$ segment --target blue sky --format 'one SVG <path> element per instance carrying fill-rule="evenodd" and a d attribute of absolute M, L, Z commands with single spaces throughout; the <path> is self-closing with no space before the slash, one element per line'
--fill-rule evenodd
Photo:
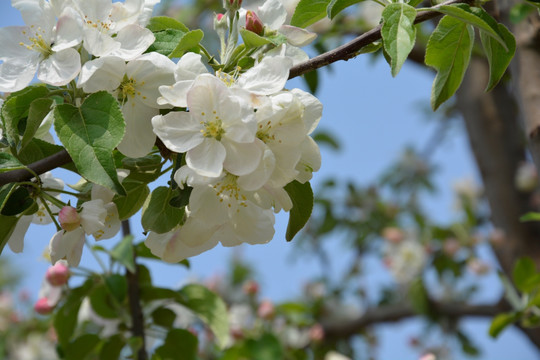
<path fill-rule="evenodd" d="M 435 121 L 428 121 L 419 109 L 428 105 L 433 74 L 406 63 L 397 78 L 392 78 L 387 64 L 381 59 L 374 62 L 366 55 L 356 59 L 335 64 L 331 73 L 324 71 L 320 73 L 320 91 L 317 95 L 325 107 L 320 127 L 334 133 L 342 144 L 342 151 L 337 153 L 323 149 L 323 166 L 312 182 L 314 188 L 326 178 L 334 176 L 341 180 L 352 179 L 360 183 L 371 183 L 389 164 L 397 159 L 406 145 L 423 145 L 436 128 Z M 278 301 L 292 298 L 299 295 L 305 282 L 321 273 L 316 261 L 305 256 L 293 262 L 291 253 L 294 245 L 285 241 L 286 215 L 282 214 L 277 217 L 276 234 L 272 242 L 266 245 L 244 246 L 233 249 L 218 247 L 192 259 L 190 272 L 178 266 L 171 267 L 154 263 L 151 269 L 154 278 L 159 285 L 178 285 L 192 278 L 207 278 L 225 270 L 233 253 L 238 252 L 250 263 L 255 265 L 263 296 Z M 476 170 L 471 160 L 469 147 L 460 125 L 453 127 L 446 139 L 432 156 L 432 160 L 440 167 L 435 179 L 439 192 L 424 201 L 425 208 L 438 220 L 448 220 L 452 214 L 452 184 L 456 179 L 475 176 Z M 487 336 L 489 322 L 482 320 L 466 321 L 466 330 L 485 351 L 481 359 L 536 359 L 536 352 L 518 331 L 511 329 L 494 342 Z M 24 254 L 14 255 L 8 250 L 1 256 L 9 256 L 25 275 L 24 285 L 35 297 L 48 264 L 40 258 L 54 232 L 54 228 L 32 227 L 27 236 Z M 383 326 L 377 331 L 381 336 L 377 359 L 416 359 L 419 355 L 407 346 L 408 334 L 419 329 L 419 321 L 406 321 L 398 324 Z M 0 26 L 22 25 L 20 14 L 11 8 L 9 0 L 0 0 Z M 324 246 L 333 258 L 333 269 L 339 272 L 347 263 L 347 250 L 336 242 L 330 242 Z M 481 300 L 495 299 L 500 292 L 500 285 L 492 278 L 482 293 Z M 376 266 L 367 282 L 375 284 L 389 279 L 377 274 L 382 268 Z M 83 257 L 83 265 L 90 267 L 97 266 L 88 252 Z M 142 230 L 136 219 L 132 226 L 137 239 L 142 240 Z M 300 80 L 294 78 L 286 87 L 291 88 L 304 86 Z M 78 179 L 71 177 L 71 184 Z"/>

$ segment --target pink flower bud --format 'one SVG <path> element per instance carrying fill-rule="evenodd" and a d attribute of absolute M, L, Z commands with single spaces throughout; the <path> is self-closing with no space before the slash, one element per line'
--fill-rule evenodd
<path fill-rule="evenodd" d="M 62 261 L 58 261 L 54 266 L 48 268 L 46 275 L 46 279 L 51 285 L 56 286 L 61 286 L 67 283 L 68 279 L 69 279 L 70 273 L 69 269 Z"/>
<path fill-rule="evenodd" d="M 39 299 L 38 299 L 34 306 L 34 310 L 38 313 L 42 315 L 46 315 L 51 313 L 54 309 L 54 308 L 55 307 L 50 305 L 48 299 L 44 297 L 43 297 Z"/>
<path fill-rule="evenodd" d="M 263 300 L 259 306 L 258 310 L 257 311 L 257 315 L 261 318 L 269 320 L 273 317 L 275 313 L 275 309 L 273 303 L 269 300 Z"/>
<path fill-rule="evenodd" d="M 397 244 L 401 242 L 404 238 L 404 234 L 402 230 L 396 227 L 387 227 L 383 229 L 382 233 L 382 237 L 383 237 L 388 241 L 393 244 Z"/>
<path fill-rule="evenodd" d="M 60 224 L 63 229 L 67 231 L 72 231 L 79 227 L 81 223 L 81 219 L 76 209 L 70 206 L 64 206 L 60 211 L 58 216 L 59 218 Z"/>
<path fill-rule="evenodd" d="M 216 15 L 217 21 L 221 21 L 224 15 L 225 14 L 219 13 Z"/>
<path fill-rule="evenodd" d="M 225 6 L 227 10 L 236 11 L 240 8 L 242 4 L 242 0 L 226 0 L 225 2 Z"/>
<path fill-rule="evenodd" d="M 260 36 L 264 35 L 264 25 L 255 12 L 251 11 L 247 11 L 246 16 L 246 29 L 255 33 Z"/>
<path fill-rule="evenodd" d="M 309 335 L 311 340 L 315 342 L 319 342 L 323 340 L 324 338 L 324 330 L 321 324 L 318 323 L 314 325 L 309 329 Z"/>
<path fill-rule="evenodd" d="M 253 296 L 257 294 L 259 290 L 259 286 L 258 283 L 252 280 L 248 280 L 250 281 L 246 281 L 243 285 L 243 290 L 245 294 Z"/>

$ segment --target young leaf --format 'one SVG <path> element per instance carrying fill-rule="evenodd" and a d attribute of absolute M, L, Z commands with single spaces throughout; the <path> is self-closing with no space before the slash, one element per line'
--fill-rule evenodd
<path fill-rule="evenodd" d="M 503 313 L 497 315 L 493 320 L 489 329 L 489 333 L 491 337 L 495 338 L 509 325 L 518 320 L 517 314 L 511 313 Z"/>
<path fill-rule="evenodd" d="M 180 303 L 192 311 L 211 328 L 218 341 L 219 346 L 222 347 L 227 344 L 229 336 L 229 329 L 228 316 L 226 306 L 222 299 L 204 286 L 196 284 L 190 284 L 179 290 L 181 297 Z"/>
<path fill-rule="evenodd" d="M 201 29 L 190 31 L 184 34 L 172 52 L 168 56 L 171 58 L 178 58 L 184 55 L 184 53 L 190 50 L 198 47 L 204 36 L 204 34 L 202 30 Z"/>
<path fill-rule="evenodd" d="M 168 29 L 160 31 L 154 33 L 155 39 L 154 43 L 147 49 L 146 53 L 153 52 L 157 52 L 163 55 L 168 56 L 173 52 L 186 32 L 181 30 L 171 29 Z"/>
<path fill-rule="evenodd" d="M 506 51 L 500 43 L 496 41 L 484 31 L 480 31 L 480 36 L 484 51 L 489 62 L 490 72 L 489 82 L 485 91 L 489 91 L 495 87 L 504 74 L 514 55 L 516 50 L 516 42 L 514 37 L 510 31 L 502 24 L 498 24 L 499 32 L 502 36 L 506 44 L 508 51 Z"/>
<path fill-rule="evenodd" d="M 528 213 L 520 217 L 519 219 L 521 222 L 532 221 L 540 221 L 540 213 L 536 212 L 528 212 Z"/>
<path fill-rule="evenodd" d="M 144 183 L 138 181 L 132 180 L 128 178 L 123 181 L 122 184 L 126 191 L 126 196 L 120 196 L 116 195 L 113 200 L 117 207 L 119 215 L 120 220 L 124 220 L 129 218 L 139 211 L 143 205 L 147 198 L 150 192 L 149 187 Z"/>
<path fill-rule="evenodd" d="M 437 74 L 432 87 L 431 100 L 431 105 L 434 111 L 444 102 L 450 98 L 460 86 L 469 63 L 472 51 L 474 40 L 474 29 L 460 20 L 449 16 L 445 16 L 440 21 L 438 25 L 429 38 L 426 51 L 425 61 L 426 65 L 436 68 Z"/>
<path fill-rule="evenodd" d="M 353 5 L 361 2 L 365 0 L 331 0 L 327 7 L 327 14 L 330 19 L 332 19 L 338 14 L 346 8 Z"/>
<path fill-rule="evenodd" d="M 46 142 L 37 138 L 33 138 L 20 152 L 18 155 L 19 160 L 24 164 L 30 164 L 34 162 L 64 150 L 64 147 Z M 69 163 L 61 166 L 63 168 L 74 172 L 78 172 L 73 162 Z"/>
<path fill-rule="evenodd" d="M 51 107 L 53 103 L 53 100 L 49 98 L 41 98 L 33 101 L 30 105 L 28 116 L 23 136 L 21 142 L 21 147 L 25 146 L 32 140 L 43 120 L 51 110 Z"/>
<path fill-rule="evenodd" d="M 248 49 L 256 48 L 270 43 L 271 41 L 264 37 L 260 36 L 257 34 L 249 30 L 244 29 L 246 28 L 240 28 L 240 33 L 244 42 L 244 43 Z"/>
<path fill-rule="evenodd" d="M 170 17 L 164 16 L 158 16 L 156 17 L 152 17 L 148 23 L 147 28 L 153 32 L 156 32 L 164 30 L 171 29 L 179 30 L 184 32 L 188 32 L 190 30 L 186 26 L 177 20 Z"/>
<path fill-rule="evenodd" d="M 145 231 L 153 231 L 160 234 L 168 232 L 177 226 L 183 218 L 184 213 L 184 209 L 174 207 L 169 204 L 172 195 L 172 191 L 167 187 L 162 186 L 155 189 L 147 199 L 143 207 L 143 210 L 141 223 Z"/>
<path fill-rule="evenodd" d="M 397 75 L 412 49 L 414 45 L 416 37 L 416 29 L 414 25 L 414 21 L 416 16 L 416 10 L 411 6 L 404 3 L 394 3 L 385 7 L 382 13 L 383 23 L 381 31 L 384 47 L 391 59 L 391 70 L 394 77 Z"/>
<path fill-rule="evenodd" d="M 102 360 L 116 360 L 120 358 L 120 354 L 122 350 L 125 345 L 125 341 L 122 335 L 116 334 L 105 340 L 100 352 L 99 359 Z"/>
<path fill-rule="evenodd" d="M 434 8 L 434 10 L 453 17 L 478 28 L 498 41 L 502 46 L 506 48 L 506 44 L 502 36 L 499 32 L 498 24 L 486 11 L 481 8 L 476 7 L 472 7 L 467 4 L 456 4 L 452 5 L 444 5 Z"/>
<path fill-rule="evenodd" d="M 291 19 L 291 25 L 294 26 L 304 28 L 324 18 L 327 14 L 326 10 L 331 0 L 300 0 Z"/>
<path fill-rule="evenodd" d="M 516 286 L 520 291 L 525 292 L 529 292 L 531 291 L 540 284 L 540 275 L 537 273 L 535 264 L 532 259 L 527 257 L 523 257 L 518 260 L 514 267 L 513 272 L 513 280 Z"/>
<path fill-rule="evenodd" d="M 3 249 L 9 240 L 17 224 L 19 217 L 15 216 L 5 216 L 0 214 L 0 229 L 3 229 L 0 233 L 0 254 L 2 253 Z"/>
<path fill-rule="evenodd" d="M 93 351 L 101 341 L 100 337 L 94 334 L 84 334 L 79 337 L 71 342 L 66 346 L 65 353 L 65 359 L 84 359 L 93 352 Z"/>
<path fill-rule="evenodd" d="M 118 179 L 112 153 L 114 148 L 119 144 L 123 137 L 125 129 L 125 123 L 117 100 L 109 93 L 102 91 L 90 95 L 82 104 L 80 108 L 67 104 L 58 105 L 54 110 L 55 121 L 54 126 L 60 140 L 65 147 L 82 176 L 92 182 L 108 188 L 121 195 L 127 195 Z"/>
<path fill-rule="evenodd" d="M 111 257 L 126 267 L 126 269 L 133 273 L 136 271 L 135 263 L 134 258 L 134 249 L 132 243 L 133 239 L 133 235 L 128 235 L 121 240 L 110 252 Z"/>
<path fill-rule="evenodd" d="M 294 237 L 306 224 L 312 212 L 314 199 L 312 190 L 309 182 L 302 184 L 295 180 L 284 187 L 290 197 L 293 205 L 291 210 L 286 233 L 286 240 L 291 241 Z"/>

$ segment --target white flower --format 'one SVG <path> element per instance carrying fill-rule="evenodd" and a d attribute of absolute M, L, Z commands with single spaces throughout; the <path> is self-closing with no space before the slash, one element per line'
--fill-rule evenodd
<path fill-rule="evenodd" d="M 389 244 L 385 252 L 385 262 L 393 276 L 399 284 L 407 284 L 415 278 L 420 275 L 426 263 L 427 258 L 425 250 L 421 243 L 411 238 L 410 238 L 395 244 Z"/>
<path fill-rule="evenodd" d="M 83 67 L 78 82 L 78 86 L 88 93 L 104 90 L 116 93 L 121 101 L 123 114 L 126 121 L 126 129 L 124 137 L 118 147 L 123 154 L 130 157 L 143 157 L 149 153 L 155 142 L 155 135 L 152 130 L 151 118 L 159 114 L 158 108 L 169 107 L 158 105 L 157 100 L 159 96 L 158 87 L 162 85 L 171 85 L 174 81 L 173 75 L 175 64 L 165 56 L 157 53 L 150 53 L 141 56 L 127 63 L 119 57 L 107 56 L 87 62 Z"/>
<path fill-rule="evenodd" d="M 10 360 L 33 360 L 37 359 L 42 360 L 57 360 L 58 356 L 56 350 L 55 345 L 44 333 L 32 332 L 24 338 L 24 342 L 14 342 L 13 344 L 9 344 L 10 348 L 13 347 L 9 353 L 11 354 Z"/>
<path fill-rule="evenodd" d="M 83 324 L 87 322 L 97 325 L 102 328 L 99 334 L 102 338 L 107 338 L 115 334 L 118 334 L 118 327 L 122 321 L 119 319 L 107 319 L 102 317 L 95 313 L 95 312 L 92 308 L 89 298 L 85 297 L 82 302 L 77 316 L 77 324 Z"/>
<path fill-rule="evenodd" d="M 109 239 L 115 236 L 121 228 L 121 222 L 116 204 L 112 200 L 115 194 L 110 190 L 95 183 L 92 188 L 91 195 L 91 200 L 100 200 L 103 202 L 103 206 L 106 211 L 106 215 L 102 227 L 93 233 L 92 234 L 97 241 L 100 240 Z"/>
<path fill-rule="evenodd" d="M 334 351 L 329 351 L 329 352 L 325 354 L 324 360 L 351 360 L 350 358 L 339 353 Z"/>
<path fill-rule="evenodd" d="M 66 85 L 78 75 L 81 66 L 79 54 L 74 48 L 63 46 L 69 40 L 57 26 L 57 20 L 53 9 L 49 2 L 34 0 L 12 0 L 12 5 L 20 10 L 27 25 L 23 27 L 13 26 L 0 29 L 0 58 L 3 62 L 0 66 L 0 92 L 14 92 L 24 88 L 32 81 L 37 70 L 37 78 L 44 83 L 56 86 Z M 68 13 L 58 18 L 58 23 L 70 24 L 75 21 Z"/>
<path fill-rule="evenodd" d="M 141 0 L 126 1 L 125 3 L 114 3 L 110 0 L 73 0 L 72 2 L 82 20 L 83 26 L 78 35 L 79 40 L 83 41 L 84 48 L 91 54 L 97 57 L 109 55 L 120 57 L 125 60 L 131 60 L 140 55 L 154 42 L 155 38 L 151 31 L 141 26 L 138 21 L 146 22 L 148 18 L 148 12 L 152 6 L 152 2 L 147 3 Z"/>
<path fill-rule="evenodd" d="M 515 181 L 516 187 L 519 191 L 526 192 L 530 192 L 536 189 L 538 185 L 538 175 L 536 167 L 534 163 L 528 162 L 522 162 L 519 166 L 516 172 L 515 177 Z"/>
<path fill-rule="evenodd" d="M 244 175 L 250 173 L 258 166 L 262 153 L 261 149 L 254 143 L 256 130 L 256 126 L 253 109 L 249 104 L 235 96 L 225 84 L 214 76 L 207 74 L 202 74 L 197 77 L 187 95 L 187 104 L 190 112 L 172 112 L 163 116 L 157 116 L 152 119 L 152 125 L 156 134 L 170 150 L 180 153 L 186 152 L 186 164 L 200 175 L 212 177 L 219 177 L 224 169 L 235 175 Z"/>

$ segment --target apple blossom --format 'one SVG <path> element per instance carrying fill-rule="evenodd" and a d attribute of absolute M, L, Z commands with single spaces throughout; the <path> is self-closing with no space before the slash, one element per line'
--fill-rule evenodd
<path fill-rule="evenodd" d="M 60 260 L 52 266 L 48 268 L 45 276 L 47 281 L 54 286 L 61 286 L 66 284 L 70 276 L 70 272 L 66 261 Z"/>

